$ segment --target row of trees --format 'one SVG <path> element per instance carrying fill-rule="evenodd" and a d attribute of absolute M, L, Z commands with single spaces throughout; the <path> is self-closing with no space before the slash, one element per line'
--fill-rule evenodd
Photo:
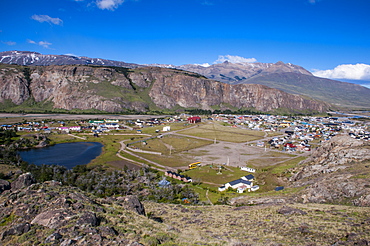
<path fill-rule="evenodd" d="M 165 187 L 159 187 L 158 182 L 163 178 L 160 173 L 147 167 L 136 170 L 125 168 L 121 170 L 116 170 L 101 166 L 89 167 L 85 165 L 78 165 L 71 169 L 66 169 L 65 167 L 56 165 L 35 165 L 22 162 L 21 169 L 26 172 L 31 172 L 38 182 L 42 182 L 50 180 L 60 181 L 64 185 L 74 186 L 100 197 L 117 196 L 134 195 L 138 196 L 140 200 L 150 200 L 160 202 L 180 203 L 185 198 L 192 203 L 198 203 L 198 194 L 193 191 L 188 185 L 174 183 Z"/>

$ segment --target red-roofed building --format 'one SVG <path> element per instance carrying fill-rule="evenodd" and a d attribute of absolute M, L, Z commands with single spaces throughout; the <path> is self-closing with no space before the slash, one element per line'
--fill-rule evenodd
<path fill-rule="evenodd" d="M 196 123 L 201 122 L 201 118 L 198 116 L 192 116 L 194 117 L 190 117 L 186 120 L 188 120 L 188 123 Z"/>

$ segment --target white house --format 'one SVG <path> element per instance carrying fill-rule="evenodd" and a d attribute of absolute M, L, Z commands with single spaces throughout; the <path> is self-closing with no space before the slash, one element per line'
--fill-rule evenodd
<path fill-rule="evenodd" d="M 250 174 L 247 175 L 240 178 L 247 181 L 253 181 L 255 179 L 254 175 Z"/>
<path fill-rule="evenodd" d="M 230 186 L 233 189 L 242 188 L 246 188 L 244 189 L 251 188 L 253 185 L 254 184 L 250 181 L 249 181 L 242 179 L 239 179 L 235 180 L 225 184 L 225 188 L 228 189 Z"/>
<path fill-rule="evenodd" d="M 164 126 L 162 131 L 164 132 L 172 130 L 171 129 L 171 127 L 169 126 Z"/>
<path fill-rule="evenodd" d="M 241 170 L 254 173 L 257 171 L 253 168 L 247 167 L 241 167 Z"/>
<path fill-rule="evenodd" d="M 70 126 L 69 129 L 71 131 L 81 131 L 81 126 Z"/>

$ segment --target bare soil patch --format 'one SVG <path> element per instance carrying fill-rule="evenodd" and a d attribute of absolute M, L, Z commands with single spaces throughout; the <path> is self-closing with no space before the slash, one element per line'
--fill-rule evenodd
<path fill-rule="evenodd" d="M 182 153 L 182 155 L 185 155 L 202 162 L 202 165 L 213 164 L 225 164 L 231 166 L 238 167 L 242 166 L 251 165 L 256 167 L 260 167 L 271 166 L 281 161 L 286 160 L 293 157 L 294 155 L 279 152 L 268 149 L 270 148 L 265 148 L 253 146 L 250 146 L 246 144 L 225 142 L 217 142 L 219 143 L 209 145 L 202 147 L 190 150 L 186 153 Z"/>

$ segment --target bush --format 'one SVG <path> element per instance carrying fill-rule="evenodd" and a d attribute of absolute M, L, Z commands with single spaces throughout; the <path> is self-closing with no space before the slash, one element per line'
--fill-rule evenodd
<path fill-rule="evenodd" d="M 147 246 L 156 246 L 160 244 L 159 240 L 157 238 L 149 236 L 150 237 L 146 237 L 141 240 L 144 245 Z"/>

